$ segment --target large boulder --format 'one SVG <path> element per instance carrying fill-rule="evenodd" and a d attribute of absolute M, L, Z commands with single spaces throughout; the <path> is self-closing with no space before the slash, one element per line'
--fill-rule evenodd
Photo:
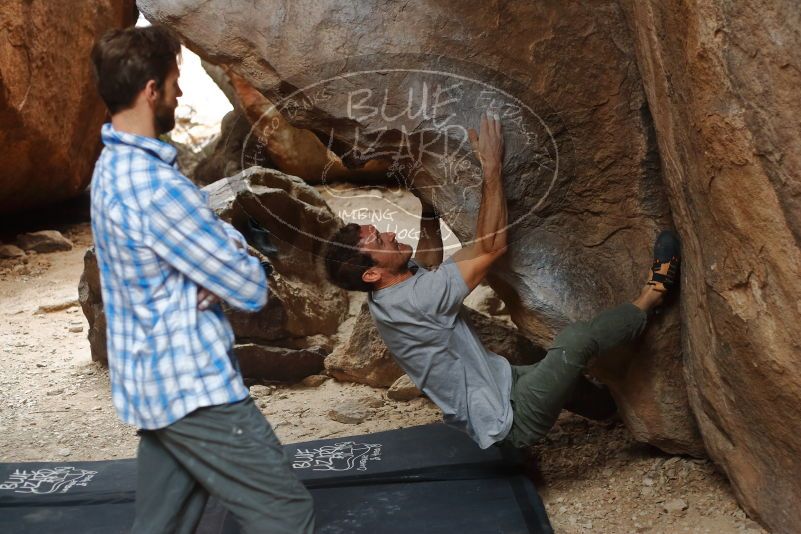
<path fill-rule="evenodd" d="M 350 337 L 333 351 L 325 360 L 325 367 L 329 374 L 340 380 L 362 383 L 378 387 L 390 387 L 404 373 L 396 363 L 391 353 L 382 340 L 370 314 L 367 303 L 364 303 L 354 323 Z M 494 318 L 467 307 L 463 307 L 462 312 L 474 328 L 487 349 L 504 357 L 515 365 L 526 365 L 541 360 L 545 351 L 520 334 L 516 329 L 500 319 Z"/>
<path fill-rule="evenodd" d="M 388 180 L 385 170 L 386 163 L 370 162 L 362 168 L 350 169 L 311 131 L 295 127 L 285 119 L 274 105 L 242 77 L 206 61 L 202 61 L 203 68 L 229 100 L 235 109 L 223 119 L 220 133 L 209 154 L 193 173 L 196 183 L 206 185 L 224 176 L 230 176 L 251 166 L 272 167 L 291 175 L 300 177 L 310 184 L 318 183 L 322 174 L 333 180 L 364 184 L 385 184 Z"/>
<path fill-rule="evenodd" d="M 318 192 L 299 178 L 285 174 L 277 170 L 258 167 L 251 167 L 238 174 L 211 184 L 203 189 L 209 194 L 211 207 L 224 219 L 248 235 L 248 218 L 270 232 L 272 243 L 276 248 L 276 254 L 270 257 L 270 261 L 285 278 L 313 284 L 319 296 L 313 306 L 320 310 L 335 310 L 334 314 L 339 318 L 347 314 L 347 292 L 337 288 L 329 282 L 319 259 L 327 237 L 334 233 L 343 223 L 331 210 Z"/>
<path fill-rule="evenodd" d="M 99 131 L 107 112 L 95 88 L 89 56 L 95 40 L 107 30 L 132 25 L 138 16 L 133 0 L 89 0 L 78 2 L 31 2 L 27 0 L 4 0 L 0 12 L 0 26 L 3 30 L 3 45 L 0 49 L 0 125 L 0 213 L 8 213 L 44 205 L 75 196 L 88 185 L 101 145 Z"/>
<path fill-rule="evenodd" d="M 467 149 L 466 128 L 477 126 L 480 113 L 489 106 L 502 115 L 507 149 L 504 172 L 511 222 L 510 250 L 490 276 L 491 285 L 505 301 L 517 326 L 538 345 L 544 346 L 570 321 L 588 318 L 602 309 L 635 297 L 644 281 L 656 233 L 673 222 L 662 182 L 655 137 L 635 59 L 633 44 L 622 10 L 615 0 L 588 3 L 512 1 L 466 7 L 458 0 L 391 3 L 369 0 L 355 8 L 340 0 L 256 0 L 243 5 L 220 0 L 138 0 L 148 20 L 166 23 L 182 35 L 189 47 L 211 62 L 228 65 L 263 94 L 293 126 L 314 130 L 343 163 L 356 168 L 375 157 L 390 162 L 387 172 L 418 187 L 432 201 L 463 243 L 471 240 L 480 199 L 480 170 Z M 637 438 L 672 452 L 702 454 L 703 448 L 687 397 L 679 337 L 679 313 L 675 306 L 659 317 L 636 350 L 636 357 L 620 352 L 595 371 L 611 385 L 626 423 Z"/>
<path fill-rule="evenodd" d="M 239 357 L 243 373 L 247 377 L 286 381 L 296 381 L 323 370 L 323 359 L 331 350 L 340 324 L 347 316 L 348 298 L 345 292 L 329 284 L 323 275 L 307 257 L 311 252 L 280 239 L 283 221 L 272 216 L 285 209 L 289 212 L 296 227 L 331 232 L 339 223 L 315 190 L 298 179 L 272 170 L 253 168 L 244 173 L 219 182 L 206 189 L 210 194 L 212 207 L 224 220 L 245 226 L 246 217 L 252 217 L 273 233 L 278 255 L 270 257 L 276 271 L 269 280 L 270 293 L 267 305 L 258 313 L 246 313 L 223 306 L 236 335 L 235 353 Z M 96 257 L 92 248 L 85 254 L 85 267 L 79 285 L 79 300 L 90 325 L 89 337 L 93 360 L 107 361 L 106 328 Z"/>
<path fill-rule="evenodd" d="M 801 92 L 801 11 L 795 0 L 734 2 L 719 0 L 664 2 L 657 0 L 625 0 L 639 65 L 654 122 L 673 214 L 684 240 L 685 255 L 682 294 L 683 351 L 690 398 L 708 452 L 727 474 L 743 507 L 773 532 L 794 533 L 801 529 L 801 495 L 801 438 L 793 422 L 801 419 L 801 373 L 798 335 L 801 322 L 801 180 Z"/>
<path fill-rule="evenodd" d="M 271 163 L 269 156 L 250 134 L 251 125 L 247 118 L 238 109 L 234 109 L 223 117 L 219 134 L 206 151 L 204 156 L 194 168 L 190 176 L 198 186 L 205 186 L 226 177 L 232 176 L 244 169 L 252 166 L 269 167 Z"/>

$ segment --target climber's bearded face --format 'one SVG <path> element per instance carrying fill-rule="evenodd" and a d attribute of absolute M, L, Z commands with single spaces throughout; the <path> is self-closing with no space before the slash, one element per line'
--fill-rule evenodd
<path fill-rule="evenodd" d="M 408 262 L 412 255 L 413 250 L 411 246 L 397 241 L 395 233 L 391 232 L 379 232 L 374 225 L 362 225 L 360 229 L 360 249 L 371 257 L 377 266 L 392 273 L 396 273 L 406 269 Z"/>
<path fill-rule="evenodd" d="M 175 125 L 175 113 L 178 103 L 178 98 L 183 94 L 178 84 L 179 70 L 176 62 L 164 81 L 156 99 L 154 107 L 154 125 L 157 136 L 171 131 Z"/>

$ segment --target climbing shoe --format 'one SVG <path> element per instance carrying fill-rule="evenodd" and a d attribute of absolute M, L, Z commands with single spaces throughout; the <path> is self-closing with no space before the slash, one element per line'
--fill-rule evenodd
<path fill-rule="evenodd" d="M 650 278 L 647 284 L 656 290 L 662 292 L 667 292 L 674 287 L 678 280 L 681 253 L 680 250 L 680 241 L 677 233 L 671 230 L 664 230 L 658 236 L 655 242 L 654 251 L 654 261 Z"/>

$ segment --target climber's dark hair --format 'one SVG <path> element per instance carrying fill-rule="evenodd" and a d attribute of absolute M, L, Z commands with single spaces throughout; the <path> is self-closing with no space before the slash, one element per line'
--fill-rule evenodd
<path fill-rule="evenodd" d="M 369 268 L 375 265 L 373 259 L 359 249 L 360 235 L 360 226 L 354 223 L 350 223 L 338 230 L 329 240 L 324 254 L 326 271 L 331 282 L 341 288 L 356 291 L 373 291 L 372 285 L 363 281 L 362 276 Z"/>
<path fill-rule="evenodd" d="M 177 64 L 177 57 L 180 53 L 180 42 L 166 27 L 154 25 L 147 27 L 134 27 L 110 30 L 100 37 L 93 47 L 91 54 L 97 88 L 111 115 L 131 107 L 137 94 L 145 87 L 150 80 L 155 80 L 157 87 L 161 89 L 166 78 L 173 66 Z"/>

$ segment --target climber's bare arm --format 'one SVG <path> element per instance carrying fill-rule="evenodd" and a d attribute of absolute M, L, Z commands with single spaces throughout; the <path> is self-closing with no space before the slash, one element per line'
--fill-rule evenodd
<path fill-rule="evenodd" d="M 422 209 L 420 225 L 420 234 L 416 252 L 414 258 L 417 263 L 426 267 L 431 268 L 436 267 L 442 263 L 443 257 L 443 244 L 440 229 L 440 222 L 438 214 L 432 206 L 422 198 L 420 198 Z"/>
<path fill-rule="evenodd" d="M 502 176 L 503 140 L 500 119 L 495 115 L 482 115 L 479 135 L 473 128 L 469 129 L 469 138 L 474 151 L 481 162 L 483 174 L 482 199 L 479 210 L 474 241 L 454 255 L 454 260 L 457 264 L 468 288 L 472 290 L 483 280 L 492 264 L 505 253 L 507 244 L 507 226 L 508 216 Z"/>

